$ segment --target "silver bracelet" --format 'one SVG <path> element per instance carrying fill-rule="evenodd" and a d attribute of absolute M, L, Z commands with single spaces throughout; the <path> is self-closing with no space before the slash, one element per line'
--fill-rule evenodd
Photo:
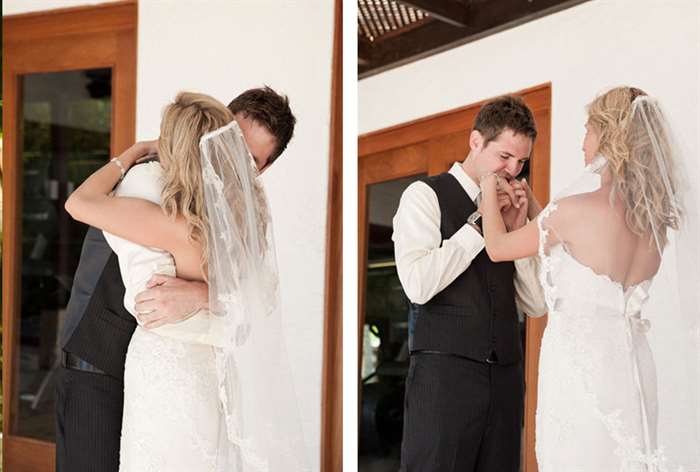
<path fill-rule="evenodd" d="M 121 180 L 125 177 L 126 171 L 125 167 L 124 166 L 118 158 L 119 157 L 115 157 L 110 160 L 110 162 L 114 162 L 118 167 L 120 169 L 121 175 L 119 180 L 121 183 Z"/>

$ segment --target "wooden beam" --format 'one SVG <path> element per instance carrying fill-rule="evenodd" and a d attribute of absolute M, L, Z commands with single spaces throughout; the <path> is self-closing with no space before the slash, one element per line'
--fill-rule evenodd
<path fill-rule="evenodd" d="M 362 79 L 385 71 L 479 39 L 580 4 L 590 0 L 540 0 L 533 2 L 521 0 L 491 0 L 487 2 L 474 2 L 469 4 L 464 22 L 467 26 L 459 27 L 439 21 L 433 21 L 397 36 L 373 43 L 369 54 L 363 52 L 364 65 L 358 63 L 358 76 Z M 419 0 L 425 3 L 434 3 L 427 0 Z"/>
<path fill-rule="evenodd" d="M 372 56 L 372 51 L 373 45 L 366 37 L 358 36 L 358 64 L 361 65 L 369 64 Z"/>
<path fill-rule="evenodd" d="M 321 454 L 321 472 L 342 471 L 343 440 L 342 435 L 342 381 L 343 377 L 342 332 L 342 218 L 342 148 L 342 124 L 343 112 L 342 93 L 343 89 L 342 46 L 342 0 L 335 0 L 333 52 L 331 94 L 330 137 L 326 241 L 326 263 L 325 286 L 322 393 Z"/>
<path fill-rule="evenodd" d="M 468 11 L 469 7 L 464 1 L 454 0 L 398 0 L 398 2 L 410 7 L 421 10 L 427 13 L 433 18 L 456 27 L 463 27 L 467 26 Z"/>
<path fill-rule="evenodd" d="M 360 79 L 414 60 L 429 51 L 435 50 L 446 44 L 456 41 L 464 37 L 464 28 L 460 28 L 438 21 L 430 21 L 404 33 L 382 41 L 375 41 L 369 48 L 362 51 L 362 58 L 366 60 L 366 65 L 358 64 L 358 74 Z"/>

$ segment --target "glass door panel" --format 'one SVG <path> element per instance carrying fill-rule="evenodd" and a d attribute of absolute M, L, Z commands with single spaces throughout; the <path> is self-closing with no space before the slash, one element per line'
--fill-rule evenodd
<path fill-rule="evenodd" d="M 12 434 L 49 441 L 55 439 L 54 396 L 54 375 L 59 364 L 58 338 L 87 226 L 72 219 L 64 209 L 66 198 L 83 180 L 107 161 L 110 154 L 112 115 L 112 69 L 91 69 L 64 72 L 32 74 L 21 76 L 20 142 L 22 170 L 21 232 L 22 236 L 21 299 L 19 330 L 19 375 L 14 394 L 18 400 L 18 410 Z"/>
<path fill-rule="evenodd" d="M 359 470 L 363 472 L 398 471 L 403 419 L 404 383 L 408 368 L 408 336 L 410 303 L 403 291 L 396 269 L 393 243 L 391 238 L 393 230 L 392 219 L 397 210 L 401 195 L 409 185 L 425 175 L 417 175 L 371 185 L 367 187 L 369 214 L 368 249 L 365 322 L 363 327 L 362 362 L 362 406 L 359 436 L 360 445 Z"/>

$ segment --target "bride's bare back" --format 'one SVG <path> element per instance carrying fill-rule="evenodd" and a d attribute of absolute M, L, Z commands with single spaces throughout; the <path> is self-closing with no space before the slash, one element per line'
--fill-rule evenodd
<path fill-rule="evenodd" d="M 639 236 L 631 231 L 625 220 L 625 207 L 619 198 L 610 203 L 610 189 L 604 187 L 597 191 L 564 198 L 557 203 L 558 207 L 548 218 L 548 224 L 553 230 L 559 240 L 563 242 L 567 252 L 579 262 L 593 270 L 597 274 L 604 275 L 626 288 L 636 285 L 653 277 L 659 269 L 661 258 L 656 246 L 650 234 Z"/>

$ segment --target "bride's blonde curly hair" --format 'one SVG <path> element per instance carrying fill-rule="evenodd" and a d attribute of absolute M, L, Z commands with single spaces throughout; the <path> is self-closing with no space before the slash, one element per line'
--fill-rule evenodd
<path fill-rule="evenodd" d="M 163 168 L 163 186 L 161 194 L 161 205 L 168 216 L 182 215 L 187 223 L 190 240 L 199 243 L 202 248 L 202 269 L 205 279 L 207 274 L 208 234 L 208 223 L 205 206 L 199 142 L 203 135 L 226 125 L 235 118 L 227 107 L 212 97 L 204 94 L 189 92 L 180 92 L 174 101 L 165 108 L 162 118 L 158 146 L 159 157 Z"/>
<path fill-rule="evenodd" d="M 588 123 L 598 135 L 599 141 L 598 153 L 606 159 L 613 178 L 612 198 L 619 196 L 626 207 L 625 217 L 628 227 L 639 236 L 656 234 L 662 248 L 667 244 L 667 228 L 678 229 L 680 212 L 667 189 L 665 181 L 667 177 L 673 195 L 678 190 L 672 151 L 665 120 L 656 107 L 648 107 L 644 110 L 647 123 L 642 122 L 639 114 L 633 114 L 634 102 L 637 97 L 648 96 L 642 89 L 624 86 L 615 88 L 597 97 L 588 107 Z M 664 161 L 661 170 L 657 160 L 657 153 Z M 649 128 L 654 130 L 653 136 L 648 132 Z M 638 102 L 637 106 L 646 106 Z"/>

